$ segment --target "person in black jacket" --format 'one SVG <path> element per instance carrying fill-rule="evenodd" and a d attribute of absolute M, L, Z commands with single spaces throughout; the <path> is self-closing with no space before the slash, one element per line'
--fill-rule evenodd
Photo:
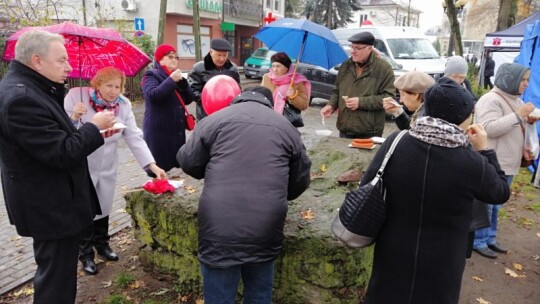
<path fill-rule="evenodd" d="M 488 53 L 486 59 L 484 70 L 484 89 L 488 89 L 489 87 L 490 91 L 493 87 L 493 85 L 491 81 L 491 77 L 495 75 L 494 71 L 495 67 L 495 63 L 492 57 L 491 53 Z"/>
<path fill-rule="evenodd" d="M 280 254 L 284 237 L 283 230 L 288 207 L 287 200 L 293 200 L 302 194 L 310 183 L 310 162 L 298 131 L 285 117 L 272 110 L 272 92 L 264 87 L 256 87 L 251 91 L 243 92 L 233 100 L 230 106 L 213 113 L 198 124 L 192 135 L 178 153 L 177 160 L 184 172 L 198 179 L 205 179 L 204 187 L 199 201 L 198 216 L 199 235 L 198 256 L 201 266 L 203 281 L 204 300 L 206 304 L 225 303 L 235 303 L 240 277 L 244 285 L 244 303 L 271 304 L 272 298 L 274 259 Z"/>
<path fill-rule="evenodd" d="M 211 39 L 210 51 L 204 58 L 202 61 L 198 62 L 193 66 L 188 78 L 189 83 L 195 97 L 196 106 L 196 116 L 197 120 L 201 120 L 208 114 L 204 111 L 201 100 L 201 95 L 204 87 L 210 78 L 217 75 L 226 75 L 232 77 L 240 86 L 240 77 L 237 68 L 237 66 L 228 59 L 229 51 L 231 51 L 231 47 L 228 41 L 224 39 Z"/>
<path fill-rule="evenodd" d="M 15 59 L 10 64 L 10 69 L 0 83 L 0 164 L 3 192 L 10 223 L 15 226 L 19 235 L 33 238 L 34 254 L 37 268 L 34 279 L 34 304 L 71 304 L 75 302 L 79 234 L 93 223 L 94 216 L 100 212 L 99 202 L 88 171 L 87 156 L 104 144 L 104 138 L 113 135 L 114 113 L 110 111 L 103 111 L 96 114 L 77 130 L 64 110 L 64 83 L 72 69 L 69 64 L 63 36 L 39 30 L 31 30 L 20 36 L 15 48 Z"/>
<path fill-rule="evenodd" d="M 468 92 L 449 78 L 443 77 L 440 81 L 427 90 L 424 95 L 425 116 L 418 119 L 413 127 L 402 138 L 385 168 L 384 181 L 388 211 L 386 221 L 378 234 L 375 245 L 373 266 L 365 300 L 365 304 L 390 303 L 407 303 L 421 304 L 425 303 L 458 304 L 462 277 L 465 265 L 472 212 L 473 199 L 502 205 L 508 199 L 510 192 L 504 173 L 499 164 L 495 151 L 488 148 L 488 137 L 482 125 L 471 124 L 474 101 Z M 378 151 L 362 178 L 361 185 L 368 183 L 375 177 L 386 153 L 398 132 L 390 135 Z"/>

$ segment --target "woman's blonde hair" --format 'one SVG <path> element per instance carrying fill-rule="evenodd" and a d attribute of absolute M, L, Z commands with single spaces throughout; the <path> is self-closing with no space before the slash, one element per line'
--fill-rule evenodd
<path fill-rule="evenodd" d="M 125 93 L 125 88 L 126 78 L 124 73 L 118 69 L 114 67 L 106 67 L 97 71 L 96 75 L 91 79 L 90 84 L 93 89 L 97 90 L 98 87 L 104 83 L 113 79 L 120 78 L 121 80 L 121 94 Z"/>

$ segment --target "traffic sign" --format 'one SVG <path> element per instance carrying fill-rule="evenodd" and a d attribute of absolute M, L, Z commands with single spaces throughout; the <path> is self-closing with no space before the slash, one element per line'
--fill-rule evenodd
<path fill-rule="evenodd" d="M 145 30 L 144 19 L 142 18 L 135 18 L 134 21 L 135 30 L 138 31 L 143 31 Z"/>

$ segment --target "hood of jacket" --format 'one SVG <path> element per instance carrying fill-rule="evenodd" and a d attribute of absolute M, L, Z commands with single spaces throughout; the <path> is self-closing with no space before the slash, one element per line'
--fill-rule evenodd
<path fill-rule="evenodd" d="M 245 91 L 240 94 L 233 99 L 230 104 L 237 104 L 245 102 L 255 102 L 261 104 L 270 108 L 273 108 L 273 104 L 270 100 L 260 93 L 252 91 Z"/>
<path fill-rule="evenodd" d="M 513 63 L 503 63 L 498 69 L 495 78 L 494 85 L 503 91 L 509 94 L 514 95 L 521 95 L 519 92 L 520 83 L 524 75 L 529 69 L 519 64 Z"/>

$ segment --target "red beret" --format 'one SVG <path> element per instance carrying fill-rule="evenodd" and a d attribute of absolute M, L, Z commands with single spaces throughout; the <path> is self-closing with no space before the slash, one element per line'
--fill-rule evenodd
<path fill-rule="evenodd" d="M 160 62 L 163 57 L 172 51 L 172 52 L 176 52 L 176 50 L 173 46 L 166 44 L 161 44 L 163 45 L 159 45 L 156 49 L 154 57 L 157 62 Z"/>

